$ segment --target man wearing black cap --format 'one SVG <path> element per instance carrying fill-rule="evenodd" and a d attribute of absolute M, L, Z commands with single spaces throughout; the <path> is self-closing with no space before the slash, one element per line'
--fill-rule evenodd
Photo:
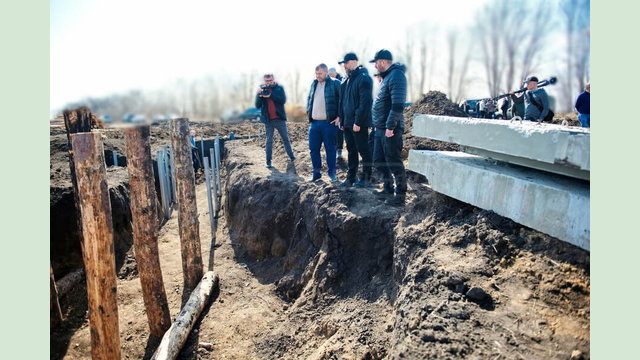
<path fill-rule="evenodd" d="M 523 95 L 525 107 L 524 119 L 532 121 L 542 122 L 549 113 L 549 100 L 545 89 L 538 88 L 538 78 L 534 76 L 530 76 L 524 81 L 527 89 Z M 513 95 L 513 92 L 509 93 Z"/>
<path fill-rule="evenodd" d="M 374 191 L 381 199 L 385 199 L 386 204 L 398 206 L 403 205 L 406 199 L 407 185 L 406 173 L 401 155 L 402 145 L 402 136 L 404 129 L 403 105 L 406 101 L 407 91 L 407 80 L 405 75 L 406 67 L 398 63 L 392 63 L 392 55 L 390 51 L 383 49 L 376 53 L 374 59 L 370 61 L 379 72 L 382 82 L 372 108 L 373 125 L 376 129 L 374 144 L 374 162 L 376 167 L 383 176 L 383 191 Z M 395 179 L 395 190 L 394 183 L 391 173 Z"/>
<path fill-rule="evenodd" d="M 347 53 L 339 64 L 343 65 L 347 75 L 341 86 L 339 112 L 340 124 L 343 131 L 348 153 L 348 170 L 346 180 L 339 185 L 343 187 L 367 187 L 371 185 L 370 181 L 372 170 L 372 156 L 368 144 L 368 129 L 371 125 L 372 85 L 372 80 L 366 68 L 358 64 L 358 57 L 353 53 Z M 358 153 L 362 158 L 362 171 L 359 181 L 355 181 L 359 163 Z"/>

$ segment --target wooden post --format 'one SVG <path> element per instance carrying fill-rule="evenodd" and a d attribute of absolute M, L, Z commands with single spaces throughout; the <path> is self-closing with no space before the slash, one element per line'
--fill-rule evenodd
<path fill-rule="evenodd" d="M 59 303 L 58 294 L 54 277 L 53 270 L 50 264 L 50 326 L 53 327 L 57 326 L 63 319 L 63 318 Z"/>
<path fill-rule="evenodd" d="M 171 360 L 176 359 L 194 325 L 208 301 L 213 289 L 217 287 L 219 282 L 218 276 L 212 271 L 208 271 L 194 290 L 173 324 L 163 337 L 160 344 L 151 358 L 153 360 Z"/>
<path fill-rule="evenodd" d="M 74 151 L 74 161 L 79 193 L 79 208 L 81 216 L 83 243 L 83 258 L 86 274 L 89 318 L 90 323 L 92 359 L 120 359 L 121 355 L 118 318 L 117 299 L 117 290 L 113 236 L 112 214 L 106 178 L 106 173 L 103 147 L 100 133 L 79 133 L 71 135 L 71 140 Z"/>
<path fill-rule="evenodd" d="M 189 139 L 189 131 L 188 118 L 178 118 L 171 121 L 171 131 L 175 171 L 176 193 L 179 214 L 178 215 L 179 232 L 181 241 L 182 264 L 185 289 L 193 290 L 199 283 L 203 275 L 203 265 L 199 233 L 199 225 L 195 192 L 195 181 L 191 145 Z"/>
<path fill-rule="evenodd" d="M 131 199 L 131 210 L 133 222 L 133 236 L 135 251 L 135 256 L 139 272 L 145 306 L 151 334 L 158 337 L 162 337 L 172 324 L 160 266 L 158 247 L 158 233 L 159 217 L 157 211 L 157 197 L 155 189 L 153 169 L 149 142 L 150 130 L 148 125 L 132 128 L 127 128 L 124 132 Z"/>

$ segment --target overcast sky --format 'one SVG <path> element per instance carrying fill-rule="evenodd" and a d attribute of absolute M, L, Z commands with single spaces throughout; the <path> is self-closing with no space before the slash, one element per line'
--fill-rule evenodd
<path fill-rule="evenodd" d="M 461 27 L 470 21 L 476 9 L 484 4 L 486 0 L 426 1 L 320 1 L 197 1 L 97 0 L 77 1 L 53 0 L 51 4 L 50 61 L 50 108 L 54 109 L 87 96 L 99 96 L 135 88 L 144 89 L 158 88 L 180 78 L 191 79 L 212 73 L 271 72 L 285 71 L 293 67 L 311 68 L 309 78 L 313 76 L 313 66 L 320 62 L 337 67 L 337 60 L 343 55 L 341 49 L 346 37 L 357 40 L 370 38 L 371 54 L 358 55 L 368 59 L 376 49 L 386 47 L 393 51 L 404 38 L 406 26 L 426 20 L 442 27 Z"/>

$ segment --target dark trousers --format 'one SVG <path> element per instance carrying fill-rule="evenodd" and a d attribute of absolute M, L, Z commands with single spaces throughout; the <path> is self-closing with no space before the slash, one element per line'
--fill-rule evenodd
<path fill-rule="evenodd" d="M 325 148 L 328 170 L 328 175 L 336 175 L 336 132 L 340 132 L 338 126 L 332 124 L 327 120 L 312 120 L 309 127 L 308 136 L 313 175 L 316 176 L 321 174 L 322 164 L 320 151 L 323 143 Z"/>
<path fill-rule="evenodd" d="M 266 142 L 265 146 L 266 158 L 266 163 L 271 165 L 272 155 L 272 150 L 274 134 L 274 130 L 278 131 L 282 139 L 285 150 L 291 159 L 295 159 L 291 145 L 288 136 L 286 122 L 285 120 L 277 119 L 274 120 L 270 120 L 265 123 L 266 133 Z"/>
<path fill-rule="evenodd" d="M 359 177 L 359 180 L 364 181 L 370 181 L 372 169 L 372 155 L 369 148 L 368 141 L 368 127 L 360 127 L 360 132 L 354 132 L 351 127 L 344 127 L 344 137 L 348 153 L 348 166 L 347 179 L 353 182 L 356 182 L 356 176 L 359 165 L 359 154 L 362 158 L 362 171 Z"/>
<path fill-rule="evenodd" d="M 385 129 L 377 129 L 375 132 L 374 157 L 374 164 L 382 176 L 385 190 L 390 192 L 394 191 L 394 180 L 391 175 L 395 178 L 395 194 L 404 194 L 407 190 L 407 181 L 406 174 L 401 154 L 403 144 L 402 140 L 403 128 L 395 128 L 393 137 L 385 137 Z"/>
<path fill-rule="evenodd" d="M 337 150 L 343 151 L 342 150 L 344 146 L 344 135 L 343 131 L 338 131 L 337 134 L 336 138 L 336 142 Z"/>

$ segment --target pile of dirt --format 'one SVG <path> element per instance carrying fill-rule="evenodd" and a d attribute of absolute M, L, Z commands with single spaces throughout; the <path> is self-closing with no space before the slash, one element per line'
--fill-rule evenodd
<path fill-rule="evenodd" d="M 419 100 L 415 102 L 405 109 L 403 114 L 405 122 L 405 128 L 403 141 L 404 145 L 402 154 L 404 159 L 408 158 L 408 149 L 421 150 L 436 150 L 459 151 L 458 145 L 440 141 L 416 137 L 412 136 L 412 122 L 414 114 L 423 114 L 440 115 L 462 117 L 467 117 L 467 114 L 460 110 L 457 105 L 447 98 L 444 93 L 437 91 L 430 91 Z"/>

